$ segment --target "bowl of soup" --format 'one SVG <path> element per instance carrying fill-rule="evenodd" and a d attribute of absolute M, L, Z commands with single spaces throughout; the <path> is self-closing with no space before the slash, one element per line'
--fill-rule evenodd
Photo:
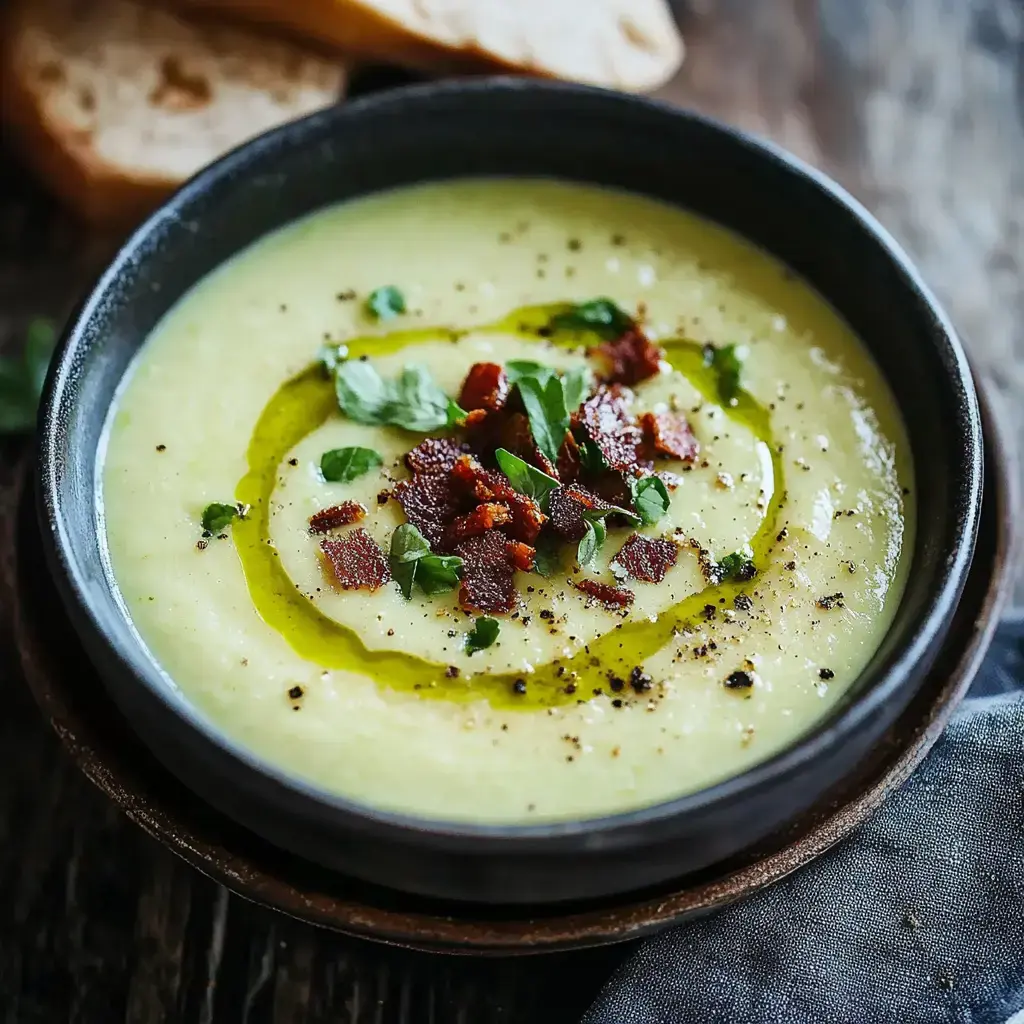
<path fill-rule="evenodd" d="M 971 563 L 980 499 L 982 445 L 975 389 L 956 335 L 899 248 L 847 194 L 777 150 L 708 120 L 644 100 L 559 84 L 487 80 L 417 86 L 371 97 L 296 122 L 246 145 L 195 178 L 132 236 L 69 326 L 45 391 L 38 484 L 41 526 L 52 572 L 87 649 L 119 709 L 160 760 L 204 801 L 283 849 L 370 882 L 428 896 L 495 903 L 572 901 L 640 889 L 728 858 L 792 819 L 854 770 L 917 691 L 942 641 Z"/>

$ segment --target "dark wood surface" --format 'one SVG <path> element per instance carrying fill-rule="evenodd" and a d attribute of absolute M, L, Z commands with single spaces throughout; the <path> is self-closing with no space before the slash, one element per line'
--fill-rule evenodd
<path fill-rule="evenodd" d="M 127 822 L 71 765 L 32 707 L 5 645 L 0 670 L 0 1024 L 69 1022 L 151 1024 L 320 1024 L 576 1021 L 626 950 L 620 948 L 532 959 L 476 961 L 405 952 L 331 936 L 243 902 L 187 867 Z M 872 208 L 917 260 L 950 311 L 983 371 L 996 383 L 1015 436 L 1024 422 L 1015 397 L 1024 389 L 1024 191 L 1024 0 L 692 0 L 678 5 L 689 49 L 685 70 L 662 94 L 774 139 L 834 175 Z M 65 315 L 118 240 L 86 234 L 40 193 L 7 150 L 0 148 L 0 343 L 8 350 L 33 314 Z M 0 460 L 0 513 L 11 505 L 10 485 L 22 447 L 6 441 Z"/>

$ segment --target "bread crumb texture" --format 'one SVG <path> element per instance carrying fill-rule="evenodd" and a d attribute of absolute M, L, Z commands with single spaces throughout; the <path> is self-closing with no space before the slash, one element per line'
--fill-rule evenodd
<path fill-rule="evenodd" d="M 285 121 L 334 103 L 344 91 L 345 71 L 342 63 L 306 50 L 301 44 L 275 39 L 242 27 L 190 22 L 167 11 L 126 0 L 23 0 L 10 11 L 3 63 L 4 116 L 30 165 L 59 193 L 90 220 L 118 220 L 142 212 L 199 169 L 238 144 Z"/>

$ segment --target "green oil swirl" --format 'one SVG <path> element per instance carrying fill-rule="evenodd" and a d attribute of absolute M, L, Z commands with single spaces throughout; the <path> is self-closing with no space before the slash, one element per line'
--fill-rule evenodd
<path fill-rule="evenodd" d="M 332 383 L 317 365 L 284 383 L 267 404 L 257 422 L 247 450 L 248 471 L 235 489 L 237 500 L 252 507 L 249 516 L 233 525 L 233 535 L 247 585 L 257 612 L 268 625 L 281 634 L 301 657 L 329 669 L 345 669 L 372 677 L 379 684 L 454 701 L 488 698 L 492 705 L 516 709 L 572 703 L 607 683 L 609 673 L 625 677 L 699 616 L 707 605 L 730 599 L 743 589 L 742 583 L 711 584 L 659 614 L 655 620 L 623 622 L 576 653 L 524 673 L 464 672 L 454 680 L 446 675 L 447 666 L 402 652 L 369 650 L 355 631 L 328 617 L 298 590 L 284 569 L 270 537 L 270 506 L 282 459 L 296 444 L 338 411 Z M 769 412 L 745 391 L 740 391 L 732 405 L 721 403 L 725 414 L 764 444 L 771 456 L 773 480 L 766 488 L 766 514 L 750 543 L 755 564 L 763 565 L 775 539 L 784 486 L 781 460 L 771 436 Z M 661 342 L 671 367 L 681 373 L 706 400 L 719 404 L 718 377 L 705 363 L 703 346 L 689 340 L 676 339 Z M 389 353 L 437 340 L 457 340 L 469 332 L 430 328 L 358 338 L 344 344 L 349 357 Z M 474 333 L 512 334 L 538 341 L 552 316 L 569 306 L 551 305 L 519 309 L 496 323 L 473 329 Z M 569 333 L 545 339 L 559 345 L 578 346 L 588 340 Z M 528 682 L 527 695 L 514 694 L 512 684 L 525 676 Z"/>

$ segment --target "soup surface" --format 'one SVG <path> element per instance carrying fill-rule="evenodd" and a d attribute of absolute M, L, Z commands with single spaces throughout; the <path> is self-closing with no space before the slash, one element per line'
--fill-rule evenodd
<path fill-rule="evenodd" d="M 596 816 L 673 798 L 736 774 L 793 742 L 840 700 L 883 639 L 903 589 L 913 532 L 908 445 L 888 388 L 859 342 L 816 293 L 759 250 L 699 218 L 635 196 L 548 181 L 450 182 L 383 194 L 323 211 L 263 240 L 202 281 L 168 315 L 144 346 L 112 411 L 103 466 L 103 522 L 112 570 L 135 626 L 172 685 L 231 737 L 281 768 L 364 804 L 447 820 L 521 822 Z M 432 436 L 435 465 L 407 453 Z"/>

